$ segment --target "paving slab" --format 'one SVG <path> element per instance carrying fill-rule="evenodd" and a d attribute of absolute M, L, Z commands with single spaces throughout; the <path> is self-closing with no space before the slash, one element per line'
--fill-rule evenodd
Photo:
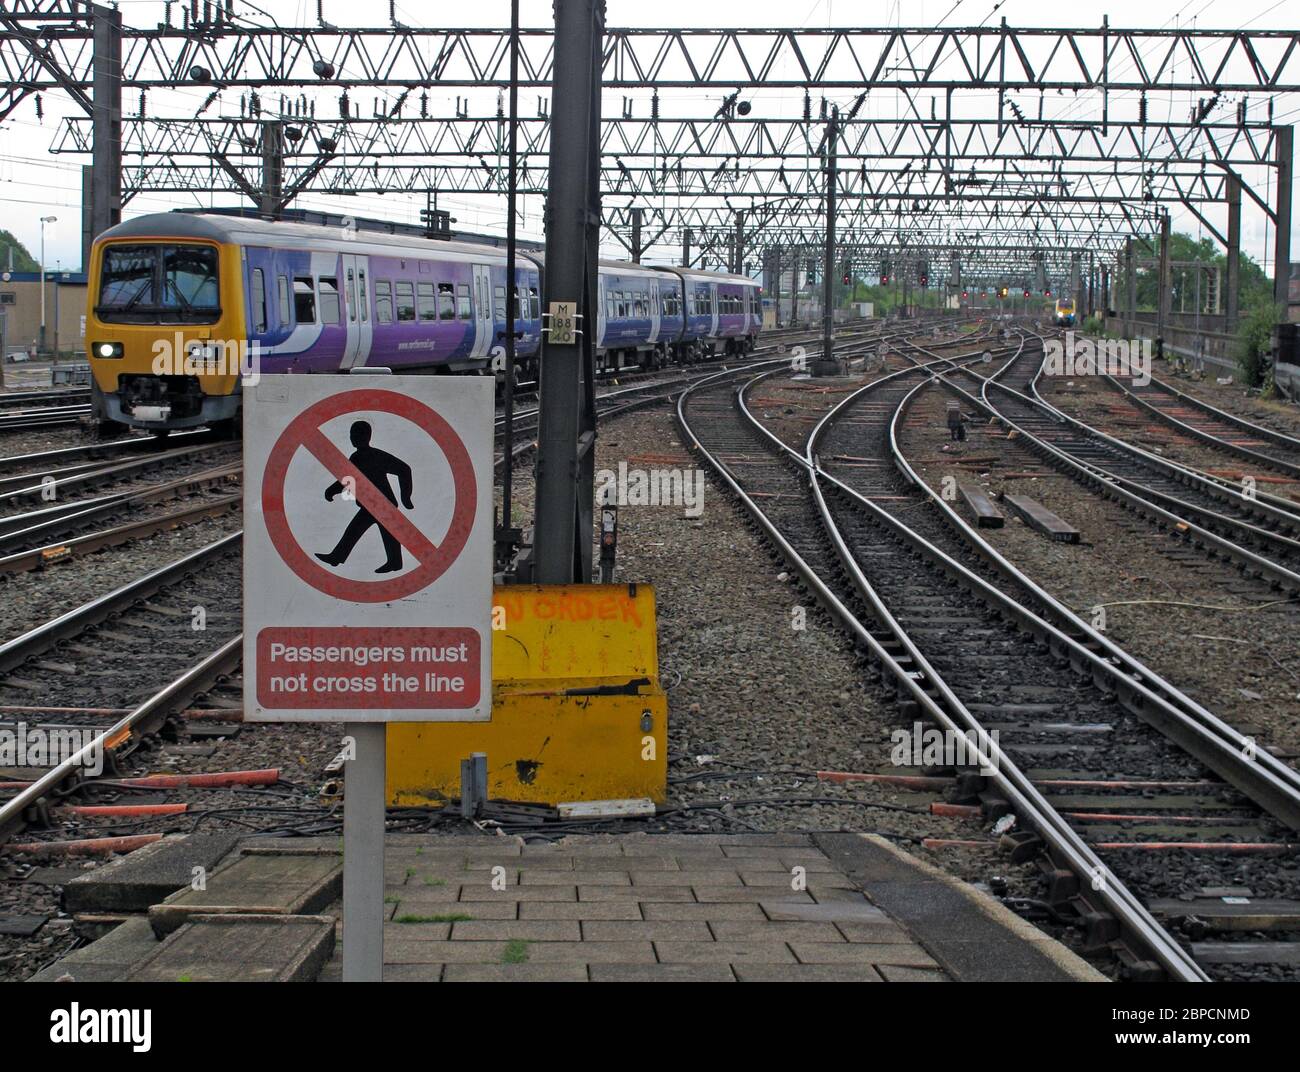
<path fill-rule="evenodd" d="M 255 915 L 292 916 L 310 915 L 323 909 L 342 895 L 342 861 L 338 854 L 282 853 L 261 852 L 256 854 L 237 854 L 215 870 L 201 889 L 186 888 L 149 907 L 150 922 L 159 938 L 169 934 L 195 915 Z"/>
<path fill-rule="evenodd" d="M 300 982 L 313 981 L 329 959 L 335 944 L 335 926 L 332 917 L 303 915 L 273 916 L 195 915 L 173 932 L 124 976 L 127 982 Z"/>
<path fill-rule="evenodd" d="M 174 893 L 191 885 L 199 868 L 204 872 L 212 873 L 220 861 L 230 853 L 239 840 L 237 836 L 224 834 L 193 834 L 185 836 L 169 836 L 115 859 L 91 871 L 85 872 L 63 885 L 62 904 L 68 913 L 131 912 L 143 911 Z"/>
<path fill-rule="evenodd" d="M 69 978 L 78 982 L 121 982 L 131 968 L 159 946 L 147 919 L 139 917 L 126 920 L 102 938 L 78 949 L 32 976 L 29 982 L 54 982 Z"/>
<path fill-rule="evenodd" d="M 1076 955 L 1027 922 L 987 894 L 902 851 L 883 838 L 873 835 L 831 833 L 814 835 L 815 843 L 882 909 L 915 938 L 951 978 L 961 981 L 1105 981 L 1105 977 Z M 923 967 L 894 958 L 879 962 L 900 967 Z M 886 951 L 890 945 L 878 944 L 871 948 Z"/>

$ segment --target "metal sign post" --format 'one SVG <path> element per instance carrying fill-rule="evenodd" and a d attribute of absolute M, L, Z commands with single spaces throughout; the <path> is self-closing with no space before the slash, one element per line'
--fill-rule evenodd
<path fill-rule="evenodd" d="M 406 376 L 364 380 L 344 377 L 268 376 L 244 389 L 245 495 L 244 614 L 245 711 L 248 721 L 338 722 L 344 730 L 343 751 L 347 760 L 344 823 L 344 980 L 381 981 L 383 961 L 386 728 L 388 721 L 485 721 L 491 713 L 492 510 L 494 383 L 490 378 Z"/>

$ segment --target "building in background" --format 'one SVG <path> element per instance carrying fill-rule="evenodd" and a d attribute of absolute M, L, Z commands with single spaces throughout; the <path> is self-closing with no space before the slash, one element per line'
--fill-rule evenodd
<path fill-rule="evenodd" d="M 84 329 L 87 295 L 86 275 L 81 272 L 47 271 L 45 276 L 46 326 L 47 350 L 62 357 L 83 354 L 85 349 Z M 40 272 L 0 272 L 0 316 L 3 320 L 5 359 L 16 353 L 34 355 L 40 335 L 41 313 Z"/>

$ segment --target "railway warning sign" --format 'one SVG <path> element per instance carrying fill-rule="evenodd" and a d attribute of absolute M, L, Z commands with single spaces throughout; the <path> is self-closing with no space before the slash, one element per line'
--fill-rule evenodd
<path fill-rule="evenodd" d="M 494 392 L 491 378 L 406 376 L 362 377 L 286 375 L 264 377 L 244 393 L 244 651 L 245 717 L 252 721 L 463 721 L 488 719 L 490 713 Z"/>

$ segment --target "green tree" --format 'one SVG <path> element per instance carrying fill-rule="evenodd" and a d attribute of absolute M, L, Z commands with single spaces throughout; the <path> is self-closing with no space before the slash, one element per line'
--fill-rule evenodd
<path fill-rule="evenodd" d="M 1222 269 L 1221 278 L 1226 285 L 1226 257 L 1211 238 L 1196 239 L 1186 234 L 1175 232 L 1170 235 L 1170 260 L 1174 262 L 1199 262 L 1207 266 L 1217 266 Z M 1271 282 L 1259 264 L 1242 252 L 1239 257 L 1239 275 L 1238 298 L 1242 314 L 1263 302 L 1267 303 L 1272 301 Z M 1170 309 L 1177 310 L 1184 306 L 1190 310 L 1195 308 L 1196 288 L 1196 273 L 1173 270 L 1171 281 Z M 1140 310 L 1156 311 L 1159 299 L 1159 285 L 1158 270 L 1153 267 L 1137 271 L 1137 302 Z M 1159 247 L 1159 235 L 1150 235 L 1137 242 L 1137 257 L 1150 257 Z M 1117 282 L 1122 291 L 1124 285 L 1121 277 Z"/>
<path fill-rule="evenodd" d="M 1246 312 L 1239 324 L 1237 334 L 1238 349 L 1237 358 L 1241 379 L 1251 387 L 1263 384 L 1271 351 L 1273 327 L 1284 317 L 1282 308 L 1267 300 L 1255 305 Z"/>
<path fill-rule="evenodd" d="M 29 252 L 22 243 L 7 230 L 0 229 L 0 271 L 8 270 L 10 253 L 12 249 L 13 271 L 26 272 L 39 271 L 39 263 Z"/>

